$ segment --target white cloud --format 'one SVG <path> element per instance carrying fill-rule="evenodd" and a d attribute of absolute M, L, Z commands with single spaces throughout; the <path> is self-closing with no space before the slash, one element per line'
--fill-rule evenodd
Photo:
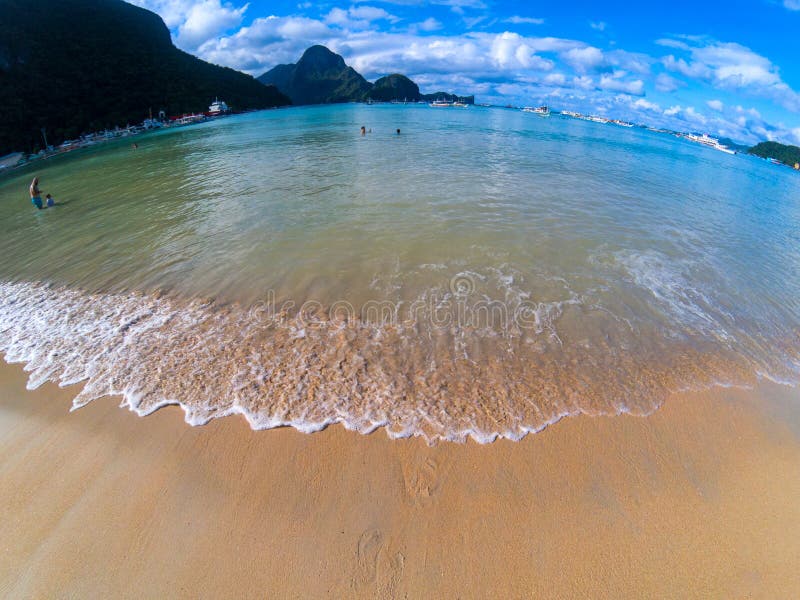
<path fill-rule="evenodd" d="M 546 84 L 558 87 L 562 87 L 566 85 L 567 81 L 566 76 L 562 73 L 549 73 L 544 77 L 544 81 Z"/>
<path fill-rule="evenodd" d="M 185 22 L 187 13 L 196 2 L 193 0 L 130 0 L 131 3 L 156 13 L 162 18 L 167 26 L 171 29 L 175 29 Z"/>
<path fill-rule="evenodd" d="M 242 28 L 233 35 L 211 40 L 199 48 L 199 55 L 205 60 L 250 72 L 255 75 L 259 75 L 279 63 L 295 62 L 306 48 L 315 43 L 331 44 L 340 34 L 320 21 L 303 17 L 281 17 L 271 16 L 254 20 L 250 26 Z"/>
<path fill-rule="evenodd" d="M 734 87 L 738 87 L 754 85 L 769 86 L 781 81 L 777 70 L 768 59 L 757 54 L 746 47 L 733 43 L 718 43 L 693 50 L 693 55 L 698 62 L 711 69 L 714 78 L 719 84 Z"/>
<path fill-rule="evenodd" d="M 343 26 L 347 26 L 350 21 L 347 10 L 335 7 L 325 16 L 325 23 Z"/>
<path fill-rule="evenodd" d="M 417 23 L 414 27 L 419 30 L 428 32 L 438 30 L 442 28 L 443 24 L 433 17 L 430 17 L 419 23 Z"/>
<path fill-rule="evenodd" d="M 654 61 L 653 57 L 640 53 L 629 52 L 624 50 L 613 50 L 604 53 L 604 62 L 606 65 L 633 72 L 641 76 L 649 76 L 651 73 L 651 66 Z"/>
<path fill-rule="evenodd" d="M 524 24 L 541 25 L 546 21 L 542 18 L 537 18 L 517 16 L 513 16 L 504 20 L 504 22 L 514 24 Z"/>
<path fill-rule="evenodd" d="M 381 8 L 363 5 L 365 6 L 352 6 L 347 10 L 335 7 L 329 12 L 325 18 L 325 23 L 352 30 L 362 30 L 370 28 L 373 22 L 378 21 L 387 21 L 391 23 L 396 23 L 399 19 L 394 15 Z"/>
<path fill-rule="evenodd" d="M 658 40 L 659 44 L 673 47 L 688 52 L 688 60 L 670 54 L 661 60 L 668 70 L 680 73 L 688 77 L 704 81 L 719 89 L 744 92 L 771 99 L 791 111 L 800 113 L 800 95 L 786 84 L 780 77 L 779 69 L 767 58 L 738 43 L 729 43 L 685 36 L 682 40 Z"/>
<path fill-rule="evenodd" d="M 130 0 L 134 4 L 158 13 L 170 29 L 177 31 L 176 43 L 182 48 L 192 51 L 197 49 L 205 42 L 241 25 L 244 14 L 250 4 L 238 6 L 219 0 Z"/>
<path fill-rule="evenodd" d="M 748 115 L 751 117 L 757 119 L 762 119 L 761 115 L 757 109 L 753 108 L 746 109 L 740 105 L 737 105 L 734 110 L 738 113 Z"/>
<path fill-rule="evenodd" d="M 723 102 L 717 99 L 713 99 L 715 100 L 709 100 L 706 104 L 713 110 L 718 112 L 722 112 L 724 108 L 724 106 Z"/>
<path fill-rule="evenodd" d="M 391 4 L 399 6 L 418 6 L 426 4 L 430 4 L 450 7 L 452 9 L 460 11 L 466 8 L 479 9 L 486 8 L 486 4 L 481 0 L 355 0 L 355 2 L 377 1 L 386 4 Z"/>
<path fill-rule="evenodd" d="M 644 82 L 641 80 L 627 80 L 623 79 L 625 73 L 621 72 L 610 75 L 602 75 L 597 85 L 599 89 L 604 90 L 621 92 L 632 95 L 643 95 L 644 91 Z"/>
<path fill-rule="evenodd" d="M 606 23 L 602 21 L 597 21 L 599 22 L 590 22 L 589 24 L 592 29 L 599 31 L 605 31 L 607 25 Z"/>
<path fill-rule="evenodd" d="M 669 55 L 661 59 L 664 65 L 669 71 L 678 72 L 690 78 L 695 78 L 710 79 L 713 73 L 707 66 L 699 62 L 695 62 L 690 64 L 685 60 L 681 58 L 677 58 L 673 55 Z"/>
<path fill-rule="evenodd" d="M 649 101 L 643 98 L 639 98 L 632 102 L 632 106 L 637 109 L 639 109 L 654 112 L 661 112 L 661 107 L 657 104 Z"/>
<path fill-rule="evenodd" d="M 206 0 L 192 6 L 187 15 L 185 21 L 178 29 L 178 43 L 185 48 L 196 48 L 208 40 L 240 25 L 244 14 L 250 4 L 235 8 L 229 3 L 222 4 L 220 0 Z"/>
<path fill-rule="evenodd" d="M 585 90 L 589 90 L 594 89 L 595 85 L 591 77 L 583 75 L 583 76 L 573 78 L 572 83 L 574 87 Z"/>
<path fill-rule="evenodd" d="M 367 20 L 371 22 L 378 20 L 387 20 L 391 22 L 396 22 L 398 18 L 381 8 L 363 5 L 365 6 L 350 7 L 348 12 L 352 18 Z"/>
<path fill-rule="evenodd" d="M 784 0 L 783 4 L 785 8 L 789 10 L 796 11 L 800 11 L 800 0 Z"/>
<path fill-rule="evenodd" d="M 351 58 L 354 68 L 368 75 L 376 75 L 401 69 L 413 76 L 435 73 L 441 75 L 456 73 L 473 79 L 494 78 L 503 73 L 509 80 L 514 79 L 523 73 L 547 72 L 553 68 L 553 62 L 538 55 L 525 37 L 507 32 L 501 34 L 476 33 L 465 36 L 427 36 L 421 37 L 403 34 L 372 34 L 368 36 L 351 36 L 341 47 L 334 41 L 334 49 L 339 47 Z"/>
<path fill-rule="evenodd" d="M 666 93 L 672 92 L 687 84 L 665 73 L 661 73 L 657 75 L 655 82 L 655 86 L 658 91 Z"/>
<path fill-rule="evenodd" d="M 512 68 L 547 70 L 553 67 L 553 63 L 535 55 L 531 47 L 526 44 L 524 38 L 517 33 L 505 32 L 494 38 L 491 45 L 490 56 L 494 63 L 501 68 L 507 69 Z"/>
<path fill-rule="evenodd" d="M 604 56 L 601 50 L 592 46 L 578 47 L 572 48 L 562 54 L 562 58 L 575 69 L 581 72 L 585 72 L 596 68 L 604 64 Z"/>
<path fill-rule="evenodd" d="M 679 105 L 675 105 L 665 110 L 663 114 L 669 117 L 676 117 L 685 122 L 691 125 L 704 125 L 709 121 L 706 117 L 698 112 L 694 107 L 690 106 L 685 108 Z"/>

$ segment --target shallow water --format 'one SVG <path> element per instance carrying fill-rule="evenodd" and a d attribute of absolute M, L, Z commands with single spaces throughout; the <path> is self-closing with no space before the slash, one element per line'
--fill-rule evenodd
<path fill-rule="evenodd" d="M 672 390 L 718 384 L 748 385 L 761 376 L 793 384 L 798 378 L 800 176 L 789 170 L 645 131 L 501 109 L 433 110 L 423 106 L 346 105 L 260 112 L 140 137 L 135 152 L 125 140 L 35 166 L 43 189 L 63 204 L 37 213 L 26 198 L 32 170 L 0 178 L 0 325 L 0 348 L 9 360 L 29 363 L 32 386 L 51 379 L 66 383 L 89 380 L 76 405 L 109 393 L 122 394 L 128 406 L 144 414 L 166 403 L 181 403 L 193 424 L 224 414 L 243 413 L 256 428 L 290 424 L 307 431 L 338 420 L 363 432 L 384 424 L 392 435 L 423 435 L 431 439 L 518 437 L 570 414 L 648 413 Z M 358 136 L 362 123 L 373 133 Z"/>

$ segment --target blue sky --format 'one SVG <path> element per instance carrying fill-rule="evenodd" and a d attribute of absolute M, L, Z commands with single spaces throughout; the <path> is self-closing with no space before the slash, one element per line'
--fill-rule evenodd
<path fill-rule="evenodd" d="M 426 92 L 442 90 L 475 95 L 478 102 L 523 105 L 547 103 L 555 109 L 571 109 L 689 131 L 707 132 L 748 143 L 771 139 L 800 145 L 800 0 L 634 3 L 615 0 L 519 3 L 487 0 L 373 0 L 319 3 L 224 0 L 132 0 L 164 17 L 177 46 L 208 61 L 258 75 L 279 63 L 295 62 L 309 45 L 320 43 L 343 55 L 346 61 L 370 80 L 395 71 L 407 74 Z"/>

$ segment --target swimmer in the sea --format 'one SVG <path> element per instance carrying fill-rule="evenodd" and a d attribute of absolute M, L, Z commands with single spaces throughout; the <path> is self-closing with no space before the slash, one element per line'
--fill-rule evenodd
<path fill-rule="evenodd" d="M 43 207 L 43 205 L 41 197 L 41 193 L 38 186 L 39 184 L 39 177 L 34 177 L 30 186 L 29 191 L 32 204 L 38 209 L 41 210 Z"/>

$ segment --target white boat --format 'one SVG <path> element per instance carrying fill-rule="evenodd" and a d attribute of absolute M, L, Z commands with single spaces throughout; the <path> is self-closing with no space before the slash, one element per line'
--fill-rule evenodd
<path fill-rule="evenodd" d="M 736 154 L 735 151 L 720 143 L 718 139 L 711 137 L 704 133 L 701 137 L 695 134 L 686 134 L 684 137 L 689 140 L 710 147 L 728 154 Z"/>
<path fill-rule="evenodd" d="M 201 114 L 190 113 L 192 114 L 185 114 L 175 118 L 171 122 L 172 125 L 186 125 L 199 122 L 204 120 L 207 118 L 205 114 L 199 113 Z"/>
<path fill-rule="evenodd" d="M 550 111 L 549 106 L 543 105 L 538 107 L 524 107 L 522 112 L 527 112 L 531 113 L 536 114 L 543 117 L 550 117 Z"/>
<path fill-rule="evenodd" d="M 440 99 L 433 101 L 428 105 L 435 108 L 449 108 L 453 107 L 460 108 L 468 108 L 469 105 L 461 100 L 462 99 L 451 101 Z"/>
<path fill-rule="evenodd" d="M 221 101 L 217 98 L 209 107 L 208 114 L 211 116 L 215 116 L 227 113 L 230 110 L 227 104 L 223 101 Z"/>
<path fill-rule="evenodd" d="M 685 136 L 688 140 L 705 145 L 709 146 L 713 146 L 719 144 L 719 141 L 715 138 L 713 138 L 704 133 L 702 136 L 694 134 L 686 134 Z"/>

